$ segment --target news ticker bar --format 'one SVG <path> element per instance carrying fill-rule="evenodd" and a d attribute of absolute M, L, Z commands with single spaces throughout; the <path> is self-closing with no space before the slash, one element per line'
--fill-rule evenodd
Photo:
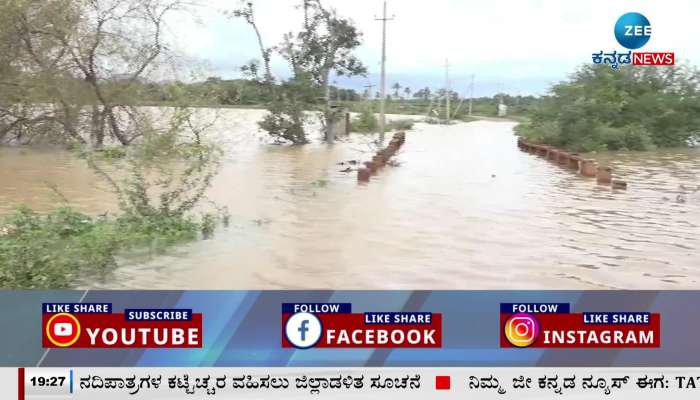
<path fill-rule="evenodd" d="M 661 395 L 676 399 L 697 399 L 700 394 L 700 368 L 499 368 L 356 368 L 340 369 L 318 368 L 40 368 L 0 369 L 0 379 L 6 399 L 30 400 L 49 399 L 57 400 L 127 399 L 208 399 L 217 398 L 280 399 L 332 398 L 336 399 L 353 398 L 382 399 L 400 397 L 410 399 L 441 398 L 448 399 L 518 399 L 602 398 L 613 399 L 658 399 Z"/>

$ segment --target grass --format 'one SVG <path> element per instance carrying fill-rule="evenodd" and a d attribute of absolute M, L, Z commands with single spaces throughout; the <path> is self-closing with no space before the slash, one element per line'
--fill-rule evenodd
<path fill-rule="evenodd" d="M 123 146 L 106 147 L 96 150 L 92 150 L 85 144 L 75 143 L 71 143 L 67 149 L 80 158 L 86 158 L 89 156 L 96 156 L 104 160 L 117 160 L 125 158 L 127 155 L 127 149 Z"/>
<path fill-rule="evenodd" d="M 0 223 L 0 289 L 68 288 L 85 275 L 101 275 L 116 266 L 116 256 L 123 251 L 141 247 L 162 250 L 170 246 L 197 238 L 200 232 L 210 228 L 206 221 L 200 224 L 186 217 L 165 217 L 161 216 L 150 218 L 122 216 L 115 219 L 91 217 L 69 208 L 61 208 L 47 214 L 39 214 L 27 208 L 20 208 L 13 214 L 2 219 Z"/>

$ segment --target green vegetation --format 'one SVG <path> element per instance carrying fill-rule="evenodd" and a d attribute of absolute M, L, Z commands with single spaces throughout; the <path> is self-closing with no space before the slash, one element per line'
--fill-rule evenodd
<path fill-rule="evenodd" d="M 616 71 L 605 65 L 596 66 L 586 65 L 577 71 L 568 82 L 563 82 L 553 87 L 549 96 L 530 112 L 530 121 L 517 127 L 519 134 L 531 141 L 548 144 L 580 152 L 606 150 L 649 150 L 662 147 L 681 147 L 697 141 L 700 137 L 700 71 L 686 66 L 666 67 L 626 68 Z"/>
<path fill-rule="evenodd" d="M 372 111 L 367 107 L 365 107 L 362 112 L 351 121 L 351 128 L 353 132 L 367 133 L 371 133 L 378 132 L 378 119 Z"/>
<path fill-rule="evenodd" d="M 191 109 L 179 109 L 172 114 L 166 127 L 143 132 L 142 142 L 137 146 L 110 148 L 94 151 L 82 150 L 82 155 L 90 166 L 107 184 L 118 199 L 119 211 L 114 217 L 92 217 L 65 206 L 44 216 L 26 208 L 20 208 L 15 214 L 0 220 L 0 288 L 64 288 L 74 283 L 76 277 L 93 274 L 98 275 L 106 273 L 116 266 L 116 256 L 122 252 L 143 248 L 158 251 L 172 245 L 197 238 L 200 232 L 203 238 L 210 237 L 219 223 L 228 224 L 228 216 L 225 208 L 206 213 L 195 213 L 220 165 L 221 150 L 215 145 L 206 143 L 202 137 L 203 127 L 195 126 L 191 119 Z M 70 200 L 58 192 L 59 188 L 54 188 L 65 203 Z M 112 167 L 108 172 L 105 163 Z"/>
<path fill-rule="evenodd" d="M 365 133 L 375 133 L 379 131 L 379 126 L 378 119 L 375 114 L 371 112 L 370 108 L 365 108 L 359 115 L 352 120 L 351 125 L 352 132 Z M 399 119 L 397 120 L 387 120 L 385 128 L 386 132 L 393 131 L 409 130 L 413 128 L 414 121 L 410 119 Z"/>
<path fill-rule="evenodd" d="M 188 106 L 197 107 L 267 108 L 272 100 L 269 89 L 260 81 L 244 79 L 225 80 L 219 77 L 210 77 L 203 81 L 190 83 L 179 82 L 161 83 L 140 83 L 135 98 L 139 105 L 164 106 L 178 105 L 184 98 Z M 442 91 L 436 90 L 434 95 L 428 87 L 415 93 L 410 97 L 400 98 L 388 96 L 385 104 L 386 114 L 425 115 L 432 109 L 444 116 L 444 103 Z M 492 97 L 473 98 L 472 108 L 473 116 L 496 117 L 498 104 L 502 95 L 504 104 L 508 105 L 508 118 L 522 118 L 533 109 L 540 99 L 533 96 L 513 96 L 506 94 L 499 94 Z M 333 103 L 347 108 L 352 112 L 361 113 L 371 106 L 374 110 L 378 110 L 378 98 L 367 100 L 368 93 L 360 94 L 353 89 L 340 88 L 332 85 L 329 88 Z M 471 120 L 468 115 L 468 100 L 453 92 L 452 101 L 452 112 L 454 119 Z M 311 89 L 310 94 L 303 99 L 308 110 L 319 110 L 325 104 L 317 89 Z M 283 92 L 282 84 L 274 83 L 275 91 Z M 427 90 L 432 98 L 425 99 L 420 97 Z"/>
<path fill-rule="evenodd" d="M 113 219 L 91 217 L 69 208 L 61 208 L 46 215 L 41 215 L 26 208 L 21 208 L 14 214 L 4 218 L 0 223 L 0 288 L 65 288 L 74 284 L 76 280 L 91 274 L 98 275 L 109 271 L 116 266 L 115 256 L 128 248 L 143 247 L 159 250 L 171 245 L 196 238 L 203 226 L 189 218 L 170 217 L 166 218 L 123 216 Z"/>
<path fill-rule="evenodd" d="M 503 103 L 508 106 L 508 119 L 522 118 L 530 112 L 540 100 L 533 96 L 513 96 L 505 94 L 498 94 L 492 97 L 481 97 L 472 99 L 472 116 L 469 115 L 468 100 L 452 91 L 451 102 L 451 119 L 468 122 L 475 120 L 479 117 L 497 117 L 497 107 L 502 98 Z M 385 103 L 385 113 L 392 114 L 414 115 L 432 117 L 444 117 L 445 112 L 444 91 L 439 89 L 434 93 L 427 87 L 414 93 L 412 98 L 401 98 L 389 97 Z M 378 99 L 361 101 L 338 101 L 342 106 L 346 107 L 352 112 L 361 113 L 367 109 L 369 103 L 374 110 L 378 110 Z M 429 97 L 425 98 L 425 92 Z"/>
<path fill-rule="evenodd" d="M 400 119 L 388 121 L 387 126 L 387 131 L 403 131 L 412 129 L 414 121 L 410 119 Z"/>
<path fill-rule="evenodd" d="M 249 2 L 232 13 L 234 17 L 244 19 L 254 32 L 257 40 L 261 57 L 263 74 L 259 77 L 260 61 L 255 60 L 243 67 L 243 71 L 255 81 L 259 81 L 271 97 L 267 107 L 269 114 L 258 124 L 279 142 L 286 142 L 294 144 L 304 144 L 308 142 L 305 131 L 306 111 L 315 109 L 311 107 L 322 98 L 321 119 L 325 140 L 332 143 L 335 135 L 332 127 L 338 116 L 331 106 L 331 74 L 342 76 L 364 75 L 367 67 L 352 53 L 361 43 L 362 34 L 351 19 L 341 17 L 335 9 L 325 7 L 320 0 L 304 0 L 298 7 L 303 17 L 303 23 L 298 32 L 287 32 L 278 46 L 268 48 L 263 44 L 262 37 L 255 15 L 253 2 Z M 291 79 L 275 79 L 271 71 L 271 58 L 275 53 L 289 63 Z"/>
<path fill-rule="evenodd" d="M 96 1 L 64 0 L 51 1 L 19 0 L 0 3 L 0 86 L 0 141 L 16 144 L 29 144 L 38 142 L 82 144 L 96 150 L 112 142 L 127 146 L 141 139 L 144 129 L 148 129 L 147 112 L 136 107 L 143 88 L 157 75 L 163 80 L 163 72 L 176 57 L 169 49 L 175 47 L 164 41 L 165 19 L 173 13 L 187 9 L 188 5 L 183 0 L 156 0 L 148 1 L 132 0 Z"/>

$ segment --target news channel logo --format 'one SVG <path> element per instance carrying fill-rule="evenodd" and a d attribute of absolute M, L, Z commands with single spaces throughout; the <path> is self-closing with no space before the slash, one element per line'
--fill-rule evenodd
<path fill-rule="evenodd" d="M 614 28 L 614 34 L 616 39 L 619 44 L 626 48 L 626 51 L 619 52 L 616 50 L 609 52 L 599 51 L 592 54 L 592 60 L 593 64 L 601 64 L 610 65 L 613 70 L 618 70 L 621 65 L 646 66 L 671 66 L 675 65 L 675 52 L 661 51 L 647 52 L 633 51 L 641 48 L 649 42 L 652 32 L 652 28 L 648 18 L 639 12 L 628 12 L 619 17 L 615 23 Z"/>
<path fill-rule="evenodd" d="M 628 12 L 619 17 L 614 27 L 614 31 L 615 37 L 619 44 L 628 49 L 635 50 L 640 48 L 647 44 L 650 39 L 652 31 L 650 22 L 643 14 L 636 12 Z"/>
<path fill-rule="evenodd" d="M 81 330 L 81 326 L 78 320 L 74 315 L 67 313 L 60 313 L 52 316 L 46 324 L 46 337 L 52 344 L 58 347 L 69 347 L 76 343 L 80 336 Z"/>
<path fill-rule="evenodd" d="M 509 343 L 517 347 L 528 347 L 535 343 L 540 333 L 540 324 L 536 317 L 529 313 L 515 313 L 506 320 L 504 328 L 505 330 L 505 336 Z"/>
<path fill-rule="evenodd" d="M 321 321 L 316 315 L 306 312 L 300 312 L 291 316 L 287 321 L 285 327 L 285 335 L 290 344 L 299 349 L 308 349 L 315 346 L 319 341 L 323 331 L 323 327 Z"/>

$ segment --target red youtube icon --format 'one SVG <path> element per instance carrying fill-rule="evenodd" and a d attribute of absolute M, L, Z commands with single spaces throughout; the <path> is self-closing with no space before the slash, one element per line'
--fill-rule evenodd
<path fill-rule="evenodd" d="M 65 313 L 59 313 L 50 317 L 45 326 L 45 330 L 44 341 L 48 340 L 52 345 L 60 347 L 68 347 L 74 344 L 80 337 L 81 327 L 77 318 L 71 314 Z"/>

